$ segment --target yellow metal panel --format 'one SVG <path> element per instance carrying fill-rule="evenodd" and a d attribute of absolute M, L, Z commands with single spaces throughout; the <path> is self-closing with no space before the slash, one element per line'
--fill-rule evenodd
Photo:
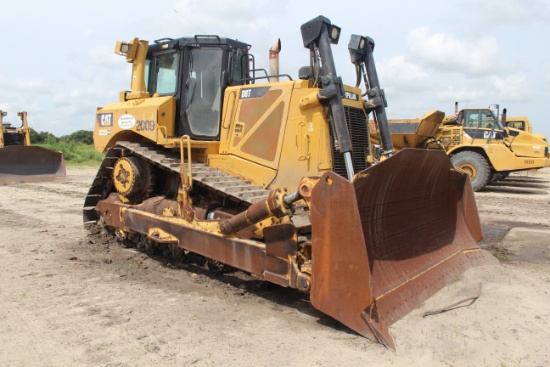
<path fill-rule="evenodd" d="M 546 166 L 547 158 L 543 156 L 539 157 L 518 157 L 503 144 L 495 144 L 490 146 L 490 150 L 487 151 L 492 165 L 496 171 L 507 171 L 524 170 L 542 168 Z"/>
<path fill-rule="evenodd" d="M 174 136 L 175 114 L 175 100 L 172 96 L 132 100 L 110 104 L 97 110 L 94 132 L 94 143 L 97 150 L 102 151 L 113 145 L 118 141 L 130 138 L 137 140 L 136 136 L 141 136 L 143 140 L 149 140 L 161 144 L 168 143 L 167 139 Z"/>
<path fill-rule="evenodd" d="M 233 121 L 227 122 L 224 118 L 220 144 L 228 154 L 237 156 L 276 170 L 280 154 L 280 147 L 288 115 L 288 107 L 294 82 L 282 82 L 278 83 L 249 85 L 229 89 L 226 95 L 233 90 L 236 92 L 236 109 Z M 230 103 L 226 102 L 224 107 Z"/>
<path fill-rule="evenodd" d="M 314 105 L 310 108 L 300 107 L 300 101 L 312 93 L 312 89 L 296 88 L 293 92 L 290 104 L 288 125 L 286 129 L 281 148 L 281 157 L 279 163 L 277 176 L 273 183 L 273 187 L 295 187 L 299 183 L 301 176 L 319 176 L 324 172 L 332 169 L 330 134 L 325 115 L 328 111 L 321 105 Z"/>
<path fill-rule="evenodd" d="M 249 179 L 254 183 L 267 188 L 286 187 L 295 187 L 303 176 L 317 176 L 332 167 L 328 127 L 325 120 L 326 108 L 316 101 L 307 106 L 301 103 L 304 96 L 316 99 L 318 88 L 308 88 L 308 81 L 295 81 L 235 87 L 226 89 L 220 144 L 220 155 L 210 156 L 210 165 L 233 174 Z M 356 100 L 345 100 L 346 104 L 351 104 L 355 107 L 361 107 L 360 92 L 357 88 L 349 89 L 358 96 Z M 254 88 L 261 89 L 249 91 Z"/>
<path fill-rule="evenodd" d="M 537 135 L 523 132 L 521 131 L 515 131 L 516 136 L 510 136 L 506 139 L 508 141 L 512 151 L 518 156 L 527 157 L 545 157 L 545 148 L 548 148 L 548 143 L 544 139 Z"/>

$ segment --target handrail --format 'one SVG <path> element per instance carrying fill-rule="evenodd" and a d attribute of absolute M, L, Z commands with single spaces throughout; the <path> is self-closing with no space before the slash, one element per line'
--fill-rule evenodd
<path fill-rule="evenodd" d="M 166 126 L 164 126 L 157 124 L 157 139 L 161 140 L 159 138 L 158 132 L 160 131 L 162 135 L 162 136 L 165 140 L 167 137 L 167 130 Z"/>
<path fill-rule="evenodd" d="M 182 185 L 187 192 L 191 191 L 192 185 L 192 173 L 191 150 L 191 138 L 187 135 L 182 135 L 180 142 L 180 160 L 181 158 L 180 166 L 180 170 Z M 185 168 L 184 149 L 184 140 L 187 140 L 188 162 L 187 169 L 187 173 Z"/>

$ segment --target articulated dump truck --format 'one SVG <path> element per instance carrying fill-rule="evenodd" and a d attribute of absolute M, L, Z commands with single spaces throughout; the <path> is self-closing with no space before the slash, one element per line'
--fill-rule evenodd
<path fill-rule="evenodd" d="M 407 147 L 444 150 L 449 156 L 454 166 L 463 170 L 469 174 L 474 191 L 482 190 L 487 184 L 494 183 L 506 177 L 512 172 L 540 169 L 548 166 L 548 142 L 544 136 L 508 127 L 506 123 L 508 120 L 505 108 L 499 121 L 499 105 L 493 105 L 488 108 L 467 108 L 459 110 L 455 102 L 455 115 L 446 117 L 443 112 L 435 110 L 430 111 L 420 118 L 414 119 L 389 120 L 391 138 L 395 149 L 399 150 Z M 370 128 L 371 137 L 374 142 L 379 140 L 375 125 L 372 121 Z"/>
<path fill-rule="evenodd" d="M 364 336 L 395 349 L 389 327 L 471 266 L 493 263 L 495 259 L 476 245 L 483 235 L 468 175 L 454 168 L 444 151 L 405 149 L 394 155 L 385 114 L 385 96 L 379 85 L 373 58 L 374 40 L 353 34 L 348 47 L 358 78 L 357 86 L 344 85 L 336 72 L 331 46 L 339 41 L 340 29 L 322 15 L 301 26 L 303 44 L 310 52 L 309 67 L 301 68 L 298 80 L 272 81 L 282 75 L 256 76 L 249 44 L 215 35 L 158 40 L 151 44 L 137 38 L 130 42 L 117 42 L 115 52 L 124 55 L 133 66 L 131 91 L 121 92 L 119 101 L 97 109 L 94 135 L 96 149 L 108 152 L 86 197 L 83 212 L 86 227 L 101 226 L 123 243 L 145 249 L 155 248 L 167 255 L 199 254 L 218 266 L 240 269 L 272 283 L 309 293 L 312 306 Z M 367 116 L 372 112 L 384 133 L 384 159 L 371 165 Z M 367 100 L 363 99 L 359 82 L 365 80 Z"/>
<path fill-rule="evenodd" d="M 11 124 L 3 121 L 7 114 L 6 112 L 0 110 L 0 183 L 42 180 L 66 176 L 64 160 L 62 152 L 57 152 L 36 146 L 31 146 L 30 137 L 30 131 L 27 120 L 27 112 L 19 112 L 18 115 L 21 120 L 21 127 L 15 127 Z"/>

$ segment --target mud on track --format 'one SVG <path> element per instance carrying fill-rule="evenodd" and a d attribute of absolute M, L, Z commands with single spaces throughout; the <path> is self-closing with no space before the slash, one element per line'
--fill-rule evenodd
<path fill-rule="evenodd" d="M 303 294 L 264 283 L 243 273 L 220 275 L 189 263 L 173 264 L 160 257 L 150 257 L 135 250 L 123 248 L 109 238 L 98 235 L 89 236 L 82 226 L 81 210 L 84 198 L 95 173 L 95 169 L 68 170 L 66 178 L 47 182 L 32 182 L 0 186 L 0 366 L 315 366 L 362 365 L 375 363 L 382 366 L 420 365 L 445 366 L 550 365 L 549 301 L 550 277 L 550 170 L 546 169 L 532 176 L 514 176 L 475 195 L 485 235 L 481 246 L 493 252 L 502 262 L 501 266 L 472 269 L 390 328 L 398 347 L 397 354 L 363 338 L 312 308 Z M 481 282 L 483 294 L 473 305 L 423 319 L 422 312 L 445 306 L 475 293 Z"/>

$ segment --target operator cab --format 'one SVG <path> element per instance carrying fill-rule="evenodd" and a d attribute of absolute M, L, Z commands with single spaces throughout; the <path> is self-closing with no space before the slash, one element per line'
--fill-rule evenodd
<path fill-rule="evenodd" d="M 250 45 L 238 41 L 216 36 L 196 36 L 187 38 L 171 39 L 167 38 L 158 40 L 153 44 L 149 45 L 145 66 L 145 78 L 146 88 L 151 96 L 173 96 L 176 100 L 176 112 L 175 131 L 177 136 L 188 135 L 194 140 L 219 140 L 221 110 L 225 88 L 231 85 L 241 85 L 249 74 L 248 52 Z"/>
<path fill-rule="evenodd" d="M 458 123 L 462 125 L 466 133 L 473 138 L 493 139 L 502 140 L 507 134 L 499 120 L 491 109 L 467 109 L 460 112 L 458 116 Z"/>

